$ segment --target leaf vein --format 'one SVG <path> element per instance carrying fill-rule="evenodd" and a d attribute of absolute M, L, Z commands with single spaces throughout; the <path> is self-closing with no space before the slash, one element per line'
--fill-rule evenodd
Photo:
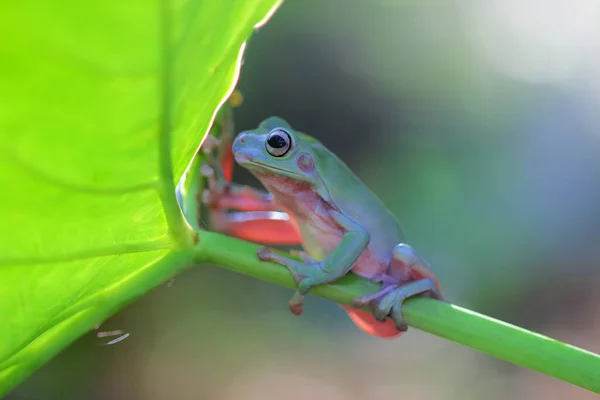
<path fill-rule="evenodd" d="M 51 256 L 32 257 L 22 258 L 0 258 L 0 267 L 15 266 L 21 266 L 52 263 L 76 261 L 78 260 L 124 254 L 138 253 L 173 248 L 174 242 L 167 237 L 161 238 L 144 242 L 115 244 L 110 246 L 82 250 L 70 253 Z"/>

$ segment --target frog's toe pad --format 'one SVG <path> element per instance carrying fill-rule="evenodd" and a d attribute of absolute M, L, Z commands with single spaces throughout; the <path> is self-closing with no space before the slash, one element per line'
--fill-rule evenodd
<path fill-rule="evenodd" d="M 289 302 L 288 306 L 291 313 L 297 316 L 299 316 L 302 314 L 303 310 L 304 296 L 298 292 L 297 291 Z"/>
<path fill-rule="evenodd" d="M 207 205 L 211 202 L 211 194 L 209 190 L 208 189 L 204 189 L 202 193 L 202 204 Z"/>
<path fill-rule="evenodd" d="M 262 261 L 271 261 L 273 257 L 273 253 L 268 247 L 264 246 L 260 246 L 256 254 L 257 254 L 257 258 Z"/>
<path fill-rule="evenodd" d="M 204 153 L 207 154 L 211 153 L 213 150 L 219 146 L 221 142 L 220 139 L 219 139 L 212 135 L 208 135 L 202 144 L 201 148 Z"/>
<path fill-rule="evenodd" d="M 355 308 L 361 308 L 366 307 L 368 306 L 368 302 L 365 302 L 362 297 L 360 297 L 352 299 L 352 307 Z"/>
<path fill-rule="evenodd" d="M 379 291 L 375 293 L 352 299 L 352 306 L 356 308 L 368 307 L 373 309 L 378 307 L 384 297 L 390 293 L 393 292 L 397 285 L 394 284 L 390 285 L 386 285 Z"/>
<path fill-rule="evenodd" d="M 200 174 L 204 177 L 210 177 L 214 176 L 215 172 L 213 168 L 210 165 L 206 164 L 202 164 L 200 168 Z"/>
<path fill-rule="evenodd" d="M 400 332 L 405 332 L 408 330 L 408 326 L 401 315 L 398 317 L 394 317 L 393 319 L 395 323 L 396 329 Z"/>

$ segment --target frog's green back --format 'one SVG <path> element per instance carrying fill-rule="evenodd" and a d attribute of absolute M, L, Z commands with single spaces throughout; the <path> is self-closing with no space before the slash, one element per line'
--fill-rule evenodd
<path fill-rule="evenodd" d="M 383 236 L 371 240 L 377 239 L 382 244 L 389 242 L 390 250 L 396 244 L 403 241 L 403 235 L 399 224 L 394 216 L 375 194 L 358 178 L 342 160 L 322 145 L 319 141 L 308 135 L 301 134 L 304 141 L 312 148 L 316 166 L 324 185 L 322 190 L 326 190 L 327 194 L 321 194 L 324 198 L 328 194 L 332 202 L 345 214 L 351 217 L 368 229 L 371 235 Z"/>

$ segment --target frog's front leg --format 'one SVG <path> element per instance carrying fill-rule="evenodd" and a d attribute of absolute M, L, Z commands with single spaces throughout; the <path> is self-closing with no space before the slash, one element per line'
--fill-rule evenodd
<path fill-rule="evenodd" d="M 411 246 L 404 244 L 399 244 L 394 248 L 389 269 L 389 275 L 378 277 L 383 283 L 382 289 L 374 294 L 361 297 L 353 300 L 353 306 L 357 308 L 366 307 L 371 308 L 376 319 L 383 322 L 389 315 L 395 323 L 398 330 L 402 332 L 407 330 L 407 326 L 402 315 L 402 306 L 405 299 L 418 295 L 427 294 L 436 299 L 443 300 L 443 292 L 437 279 L 423 260 L 417 254 Z M 404 272 L 411 280 L 407 282 L 402 282 L 394 276 L 394 272 Z"/>
<path fill-rule="evenodd" d="M 339 244 L 322 262 L 312 259 L 306 255 L 302 256 L 304 262 L 293 260 L 273 252 L 265 247 L 261 247 L 257 254 L 258 258 L 263 261 L 271 261 L 287 267 L 293 275 L 297 285 L 297 290 L 289 303 L 290 311 L 297 316 L 301 314 L 305 295 L 312 287 L 336 281 L 348 273 L 366 248 L 370 239 L 368 232 L 359 224 L 337 212 L 333 212 L 332 215 L 336 221 L 345 231 Z"/>

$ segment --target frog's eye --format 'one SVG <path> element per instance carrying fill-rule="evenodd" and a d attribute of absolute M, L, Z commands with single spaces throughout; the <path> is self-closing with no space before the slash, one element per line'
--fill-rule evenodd
<path fill-rule="evenodd" d="M 291 146 L 291 138 L 289 134 L 285 131 L 281 129 L 275 129 L 269 133 L 266 142 L 266 149 L 271 155 L 276 157 L 280 157 L 284 155 L 290 150 Z"/>

